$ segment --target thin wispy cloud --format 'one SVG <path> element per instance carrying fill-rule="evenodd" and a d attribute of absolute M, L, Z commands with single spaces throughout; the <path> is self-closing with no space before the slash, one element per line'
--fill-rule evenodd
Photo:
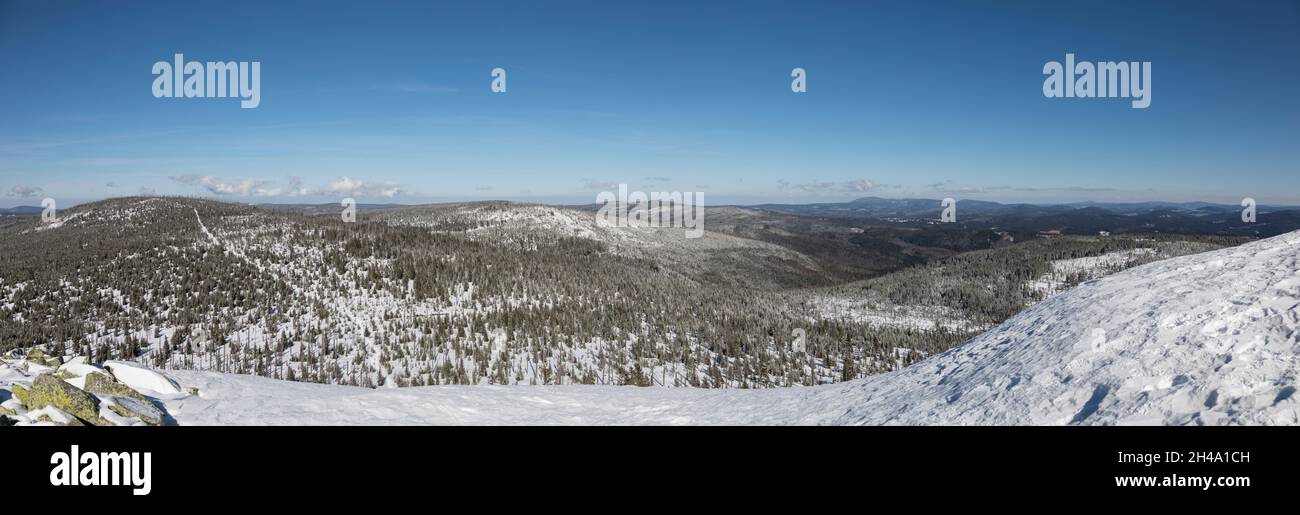
<path fill-rule="evenodd" d="M 40 118 L 41 122 L 56 124 L 81 124 L 98 122 L 101 117 L 89 115 L 77 115 L 71 114 L 69 115 L 54 115 L 44 116 Z"/>
<path fill-rule="evenodd" d="M 458 88 L 421 81 L 415 80 L 397 81 L 374 83 L 357 86 L 329 86 L 324 91 L 335 93 L 389 93 L 412 94 L 446 94 L 459 92 Z"/>
<path fill-rule="evenodd" d="M 937 192 L 962 194 L 966 195 L 988 193 L 1018 192 L 1027 193 L 1084 193 L 1117 192 L 1122 190 L 1109 187 L 1090 187 L 1074 186 L 1052 187 L 1015 187 L 1007 185 L 977 186 L 956 186 L 950 179 L 928 185 L 928 188 Z"/>
<path fill-rule="evenodd" d="M 454 93 L 459 90 L 456 88 L 420 82 L 397 82 L 380 86 L 378 89 L 382 91 L 391 91 L 405 93 Z"/>
<path fill-rule="evenodd" d="M 219 196 L 271 198 L 289 198 L 319 196 L 342 196 L 394 198 L 408 193 L 402 186 L 390 183 L 368 183 L 362 180 L 346 176 L 339 177 L 323 186 L 315 188 L 305 187 L 301 178 L 296 176 L 289 176 L 281 186 L 275 180 L 250 178 L 227 180 L 209 175 L 198 175 L 188 174 L 168 177 L 173 181 L 184 185 L 198 187 Z"/>
<path fill-rule="evenodd" d="M 41 197 L 45 195 L 43 188 L 36 186 L 30 186 L 19 185 L 11 187 L 7 194 L 8 197 L 27 198 Z"/>
<path fill-rule="evenodd" d="M 585 190 L 591 190 L 608 191 L 617 189 L 619 183 L 584 178 L 582 188 Z"/>
<path fill-rule="evenodd" d="M 874 190 L 880 186 L 866 179 L 857 179 L 845 181 L 814 181 L 795 183 L 782 179 L 778 181 L 778 185 L 781 190 L 820 194 L 849 193 L 863 193 Z"/>

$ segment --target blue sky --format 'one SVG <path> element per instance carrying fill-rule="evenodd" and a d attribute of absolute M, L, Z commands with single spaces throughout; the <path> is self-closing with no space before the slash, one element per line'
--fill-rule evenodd
<path fill-rule="evenodd" d="M 593 202 L 596 193 L 620 183 L 641 191 L 704 191 L 707 204 L 838 201 L 864 196 L 973 198 L 1008 201 L 1240 200 L 1300 204 L 1300 66 L 1300 4 L 1294 1 L 1086 3 L 1010 2 L 668 2 L 220 2 L 200 8 L 176 2 L 0 2 L 0 206 L 36 204 L 47 195 L 64 204 L 143 192 L 210 196 L 252 202 L 323 202 L 358 193 L 362 202 L 418 202 L 491 198 L 551 202 Z M 1043 65 L 1071 52 L 1088 61 L 1152 61 L 1152 106 L 1133 110 L 1126 99 L 1053 99 L 1042 96 Z M 179 52 L 191 61 L 261 61 L 261 106 L 240 110 L 238 100 L 153 98 L 151 66 Z M 489 87 L 494 66 L 508 70 L 508 92 L 494 95 Z M 808 93 L 792 94 L 790 70 L 807 69 Z"/>

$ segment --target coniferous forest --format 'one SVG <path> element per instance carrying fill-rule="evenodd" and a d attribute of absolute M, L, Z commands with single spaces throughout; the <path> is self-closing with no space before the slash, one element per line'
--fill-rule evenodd
<path fill-rule="evenodd" d="M 1245 237 L 1154 234 L 1010 236 L 974 229 L 955 239 L 951 230 L 893 227 L 883 222 L 832 222 L 742 208 L 720 208 L 707 214 L 722 222 L 698 239 L 682 238 L 679 229 L 597 228 L 589 210 L 497 202 L 390 208 L 362 212 L 352 224 L 330 211 L 271 209 L 188 198 L 133 197 L 102 201 L 61 212 L 54 223 L 33 216 L 4 218 L 0 234 L 0 351 L 29 347 L 87 355 L 95 361 L 132 358 L 160 368 L 202 369 L 292 380 L 377 387 L 449 384 L 579 384 L 746 388 L 823 384 L 893 370 L 941 352 L 1010 317 L 1024 307 L 1078 283 L 1147 262 L 1239 244 Z"/>

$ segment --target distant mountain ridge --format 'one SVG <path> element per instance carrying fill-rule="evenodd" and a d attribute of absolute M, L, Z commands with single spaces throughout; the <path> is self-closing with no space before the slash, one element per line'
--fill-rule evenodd
<path fill-rule="evenodd" d="M 1129 213 L 1162 209 L 1202 210 L 1207 208 L 1228 211 L 1240 211 L 1242 206 L 1199 201 L 1177 202 L 1164 201 L 1110 202 L 1087 201 L 1060 203 L 1009 203 L 972 199 L 956 199 L 959 205 L 966 210 L 983 213 L 1029 210 L 1048 210 L 1098 208 L 1121 213 Z M 943 199 L 919 198 L 902 198 L 863 197 L 849 201 L 825 203 L 793 204 L 766 203 L 747 207 L 784 211 L 789 210 L 820 210 L 865 213 L 911 215 L 939 210 Z M 1300 206 L 1259 204 L 1256 208 L 1262 211 L 1300 210 Z"/>
<path fill-rule="evenodd" d="M 0 214 L 17 215 L 38 215 L 43 212 L 44 208 L 37 206 L 25 206 L 18 206 L 10 208 L 0 208 Z"/>
<path fill-rule="evenodd" d="M 1008 204 L 977 200 L 957 200 L 957 225 L 961 228 L 995 230 L 1025 235 L 1052 231 L 1069 234 L 1126 233 L 1170 233 L 1269 237 L 1300 229 L 1300 207 L 1258 205 L 1256 222 L 1243 222 L 1241 218 L 1242 206 L 1202 202 L 1163 202 L 1159 201 L 1128 203 L 1083 202 L 1068 204 L 1043 205 L 1022 203 Z M 828 218 L 878 220 L 915 226 L 938 223 L 942 209 L 941 199 L 892 199 L 865 197 L 847 202 L 807 204 L 763 204 L 752 208 L 782 213 Z"/>

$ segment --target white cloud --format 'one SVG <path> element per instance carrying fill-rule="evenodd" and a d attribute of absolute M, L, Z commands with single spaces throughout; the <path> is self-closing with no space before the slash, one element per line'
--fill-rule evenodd
<path fill-rule="evenodd" d="M 583 188 L 587 190 L 612 191 L 618 189 L 618 184 L 612 182 L 602 181 L 585 178 L 583 179 Z"/>
<path fill-rule="evenodd" d="M 407 193 L 401 186 L 387 183 L 372 186 L 361 180 L 345 176 L 338 178 L 321 188 L 309 188 L 304 186 L 302 178 L 297 176 L 289 176 L 284 187 L 274 185 L 274 181 L 248 178 L 235 181 L 227 181 L 213 176 L 203 175 L 182 175 L 169 177 L 174 181 L 187 185 L 202 187 L 215 195 L 245 197 L 284 197 L 329 196 L 344 195 L 358 197 L 377 197 L 392 198 Z"/>
<path fill-rule="evenodd" d="M 355 193 L 359 195 L 364 185 L 363 181 L 346 176 L 335 179 L 327 188 L 327 191 L 335 193 Z"/>
<path fill-rule="evenodd" d="M 839 182 L 829 181 L 814 181 L 803 183 L 791 183 L 785 180 L 779 180 L 778 183 L 781 189 L 786 190 L 796 190 L 808 193 L 864 193 L 882 186 L 865 179 L 856 179 L 852 180 Z"/>
<path fill-rule="evenodd" d="M 10 197 L 27 198 L 40 197 L 45 195 L 44 190 L 40 187 L 17 185 L 19 186 L 13 186 L 7 194 Z"/>
<path fill-rule="evenodd" d="M 243 179 L 236 182 L 226 182 L 213 176 L 206 175 L 202 176 L 186 174 L 188 175 L 172 176 L 168 178 L 183 184 L 200 186 L 217 195 L 252 196 L 265 196 L 268 191 L 261 187 L 271 182 L 266 180 L 252 179 Z"/>
<path fill-rule="evenodd" d="M 876 187 L 871 181 L 864 179 L 859 179 L 846 182 L 841 185 L 847 190 L 853 192 L 866 192 Z"/>

